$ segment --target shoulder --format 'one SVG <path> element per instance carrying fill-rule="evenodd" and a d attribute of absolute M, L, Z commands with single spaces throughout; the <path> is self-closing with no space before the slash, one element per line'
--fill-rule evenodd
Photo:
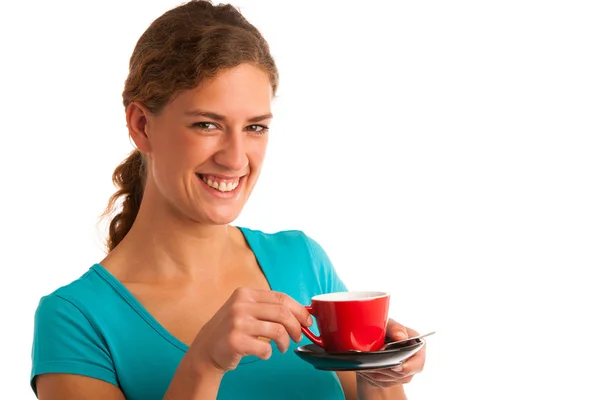
<path fill-rule="evenodd" d="M 95 279 L 95 275 L 91 269 L 80 278 L 41 297 L 34 315 L 34 325 L 31 358 L 32 359 L 30 381 L 31 388 L 37 394 L 36 376 L 44 374 L 55 373 L 83 375 L 95 378 L 117 385 L 116 373 L 107 343 L 101 332 L 102 315 L 99 315 L 104 295 L 97 289 L 102 287 Z"/>
<path fill-rule="evenodd" d="M 112 306 L 106 302 L 108 285 L 102 283 L 103 279 L 93 266 L 79 278 L 41 297 L 34 315 L 34 326 L 32 350 L 32 362 L 31 383 L 35 391 L 35 375 L 47 373 L 72 373 L 92 376 L 114 383 L 116 379 L 107 345 L 102 334 L 103 321 L 105 316 L 113 310 Z"/>
<path fill-rule="evenodd" d="M 103 278 L 98 274 L 94 265 L 90 268 L 78 278 L 42 296 L 39 301 L 35 314 L 36 320 L 59 317 L 64 318 L 68 315 L 73 316 L 77 314 L 81 316 L 94 313 L 95 305 L 102 303 L 106 299 L 105 292 L 107 288 Z"/>

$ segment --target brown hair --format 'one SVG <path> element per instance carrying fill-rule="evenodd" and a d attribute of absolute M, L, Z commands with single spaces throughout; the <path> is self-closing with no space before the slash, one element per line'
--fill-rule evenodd
<path fill-rule="evenodd" d="M 278 72 L 267 43 L 258 30 L 244 18 L 238 10 L 229 4 L 214 5 L 207 0 L 193 0 L 165 13 L 153 22 L 138 40 L 130 60 L 129 71 L 122 96 L 125 109 L 133 102 L 141 102 L 151 113 L 158 114 L 169 101 L 180 91 L 193 88 L 206 79 L 213 77 L 222 70 L 232 68 L 244 63 L 249 63 L 263 69 L 269 76 L 274 95 L 278 85 Z M 137 215 L 142 201 L 146 172 L 144 156 L 137 148 L 114 170 L 112 181 L 118 189 L 111 197 L 104 215 L 109 216 L 116 207 L 117 201 L 122 198 L 122 209 L 111 219 L 107 241 L 108 252 L 113 250 L 130 230 Z"/>

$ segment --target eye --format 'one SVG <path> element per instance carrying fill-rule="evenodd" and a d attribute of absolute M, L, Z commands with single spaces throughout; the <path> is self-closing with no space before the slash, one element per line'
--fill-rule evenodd
<path fill-rule="evenodd" d="M 263 134 L 267 132 L 268 132 L 269 128 L 268 126 L 262 125 L 251 125 L 247 127 L 248 130 L 254 133 Z"/>
<path fill-rule="evenodd" d="M 211 131 L 215 129 L 217 129 L 217 127 L 214 123 L 208 122 L 197 122 L 193 124 L 192 123 L 192 127 L 198 128 L 205 131 Z"/>

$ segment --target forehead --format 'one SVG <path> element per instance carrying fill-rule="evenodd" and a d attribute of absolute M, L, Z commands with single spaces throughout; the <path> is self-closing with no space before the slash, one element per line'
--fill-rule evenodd
<path fill-rule="evenodd" d="M 267 73 L 256 67 L 247 64 L 243 64 L 234 68 L 222 71 L 212 78 L 204 81 L 196 88 L 184 91 L 177 95 L 167 108 L 176 113 L 183 113 L 198 109 L 218 113 L 230 118 L 244 118 L 269 113 L 271 108 L 272 92 L 271 84 Z"/>

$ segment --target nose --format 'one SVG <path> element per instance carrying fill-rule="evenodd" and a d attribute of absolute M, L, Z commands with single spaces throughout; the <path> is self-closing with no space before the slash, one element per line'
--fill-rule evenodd
<path fill-rule="evenodd" d="M 224 137 L 221 148 L 214 154 L 214 161 L 227 169 L 233 171 L 240 171 L 246 168 L 248 164 L 248 158 L 246 152 L 244 137 L 243 132 L 236 131 L 227 133 Z"/>

